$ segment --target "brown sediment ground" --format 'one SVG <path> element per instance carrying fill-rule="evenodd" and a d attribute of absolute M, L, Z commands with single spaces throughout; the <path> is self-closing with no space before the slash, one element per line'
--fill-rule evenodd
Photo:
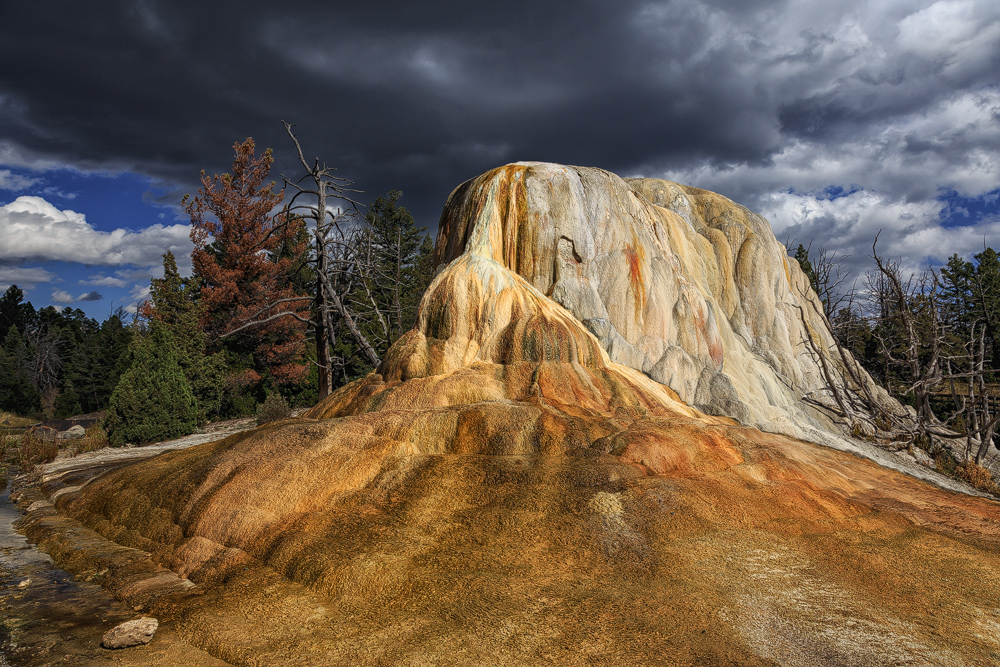
<path fill-rule="evenodd" d="M 654 665 L 1000 665 L 1000 549 L 1000 506 L 993 501 L 947 491 L 843 452 L 737 426 L 725 421 L 633 405 L 587 416 L 585 407 L 530 400 L 446 406 L 430 411 L 393 411 L 327 419 L 295 419 L 95 475 L 94 469 L 55 474 L 21 502 L 36 502 L 24 528 L 66 568 L 83 576 L 104 570 L 103 584 L 122 600 L 160 618 L 178 641 L 234 665 L 601 664 Z M 417 451 L 437 432 L 440 452 Z M 616 389 L 627 398 L 627 382 Z"/>

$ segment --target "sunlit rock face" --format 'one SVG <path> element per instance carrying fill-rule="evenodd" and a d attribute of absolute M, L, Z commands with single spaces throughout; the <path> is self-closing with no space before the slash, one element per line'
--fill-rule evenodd
<path fill-rule="evenodd" d="M 522 297 L 547 307 L 531 307 L 551 320 L 566 317 L 551 305 L 557 303 L 600 342 L 610 360 L 639 371 L 672 389 L 684 402 L 710 414 L 723 415 L 775 432 L 826 441 L 831 424 L 823 413 L 807 408 L 801 399 L 806 395 L 823 400 L 826 384 L 815 354 L 823 353 L 834 369 L 842 364 L 821 313 L 822 308 L 805 275 L 776 240 L 766 220 L 720 195 L 658 179 L 623 179 L 604 170 L 540 163 L 518 163 L 496 169 L 461 185 L 449 198 L 441 221 L 437 249 L 439 262 L 447 265 L 421 313 L 419 332 L 432 341 L 416 355 L 421 359 L 437 348 L 436 360 L 425 368 L 407 367 L 401 377 L 433 374 L 479 360 L 498 360 L 510 351 L 510 336 L 495 323 L 495 313 L 466 310 L 461 298 L 479 302 L 489 289 L 501 294 L 521 278 L 531 289 L 517 288 Z M 597 358 L 579 332 L 571 345 L 558 353 L 584 359 Z M 456 288 L 456 280 L 476 285 L 472 293 Z M 460 323 L 453 321 L 459 311 L 469 320 Z"/>
<path fill-rule="evenodd" d="M 602 170 L 519 163 L 494 170 L 457 188 L 446 205 L 437 248 L 441 269 L 422 301 L 416 326 L 391 347 L 378 371 L 337 391 L 306 414 L 216 442 L 166 454 L 87 479 L 50 479 L 42 486 L 56 510 L 113 542 L 82 557 L 70 547 L 90 531 L 60 532 L 52 515 L 33 525 L 34 534 L 74 571 L 107 570 L 103 584 L 141 602 L 168 629 L 230 664 L 360 665 L 780 665 L 996 664 L 1000 651 L 995 615 L 1000 603 L 1000 509 L 991 501 L 953 493 L 852 455 L 755 428 L 833 438 L 832 425 L 800 404 L 800 396 L 821 386 L 818 369 L 801 342 L 807 331 L 821 351 L 830 345 L 802 273 L 788 262 L 763 219 L 717 195 L 661 181 L 624 181 Z M 139 550 L 195 585 L 151 601 L 132 566 L 113 567 L 122 546 Z"/>

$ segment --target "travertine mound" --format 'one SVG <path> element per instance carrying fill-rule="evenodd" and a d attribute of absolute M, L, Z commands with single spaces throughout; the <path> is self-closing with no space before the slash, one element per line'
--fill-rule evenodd
<path fill-rule="evenodd" d="M 949 492 L 846 453 L 744 425 L 821 433 L 830 425 L 795 399 L 818 382 L 814 365 L 795 340 L 817 320 L 796 314 L 812 300 L 796 267 L 786 265 L 764 222 L 722 198 L 660 181 L 625 182 L 604 171 L 522 163 L 503 167 L 459 187 L 446 207 L 438 251 L 445 264 L 422 301 L 417 326 L 392 347 L 378 372 L 340 390 L 306 415 L 90 477 L 82 473 L 48 479 L 41 489 L 56 508 L 29 528 L 68 568 L 109 570 L 103 582 L 206 651 L 233 664 L 362 665 L 991 665 L 1000 660 L 996 609 L 1000 609 L 1000 509 L 995 502 Z M 155 577 L 169 592 L 157 597 L 153 578 L 134 572 L 140 558 L 126 548 L 150 552 L 152 560 L 197 584 L 186 589 L 161 570 Z M 690 208 L 687 219 L 650 201 Z M 737 417 L 705 415 L 690 403 Z M 86 526 L 67 530 L 66 516 Z M 89 552 L 71 547 L 86 539 Z"/>
<path fill-rule="evenodd" d="M 451 196 L 442 219 L 437 250 L 439 262 L 474 262 L 480 272 L 517 273 L 539 293 L 562 305 L 600 341 L 611 360 L 642 372 L 674 390 L 684 402 L 710 414 L 722 415 L 771 431 L 828 442 L 826 431 L 834 427 L 826 412 L 810 408 L 802 398 L 832 402 L 818 357 L 821 353 L 835 372 L 843 365 L 822 315 L 822 307 L 796 262 L 788 260 L 784 246 L 777 242 L 766 219 L 715 193 L 654 179 L 624 179 L 603 170 L 541 163 L 518 163 L 499 168 L 461 185 Z M 465 362 L 464 358 L 448 357 L 444 367 Z M 871 382 L 871 387 L 886 403 L 891 400 Z M 421 330 L 434 324 L 421 320 Z"/>

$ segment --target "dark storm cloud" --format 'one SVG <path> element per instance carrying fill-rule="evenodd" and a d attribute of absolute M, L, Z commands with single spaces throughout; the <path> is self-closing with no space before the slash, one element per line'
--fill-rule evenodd
<path fill-rule="evenodd" d="M 90 301 L 97 301 L 103 299 L 103 295 L 96 291 L 92 291 L 87 293 L 80 295 L 77 300 L 85 302 Z"/>
<path fill-rule="evenodd" d="M 508 159 L 538 159 L 597 165 L 624 170 L 643 164 L 664 164 L 696 158 L 728 162 L 762 159 L 778 145 L 775 116 L 744 104 L 749 87 L 731 74 L 724 54 L 708 58 L 684 75 L 689 58 L 709 36 L 708 13 L 697 6 L 678 6 L 675 20 L 634 3 L 599 4 L 529 3 L 478 8 L 474 3 L 376 3 L 296 5 L 295 14 L 272 3 L 240 3 L 238 10 L 213 3 L 144 3 L 103 4 L 100 10 L 70 2 L 54 12 L 50 4 L 20 3 L 8 10 L 0 53 L 6 62 L 20 63 L 0 74 L 4 111 L 0 124 L 1 135 L 28 154 L 54 158 L 82 166 L 132 169 L 191 184 L 199 169 L 224 170 L 232 143 L 249 135 L 278 150 L 281 169 L 293 170 L 279 120 L 295 121 L 308 152 L 320 153 L 372 194 L 394 187 L 407 191 L 406 201 L 426 214 L 435 214 L 448 190 L 462 180 Z"/>
<path fill-rule="evenodd" d="M 940 187 L 973 197 L 998 187 L 985 173 L 1000 151 L 995 146 L 1000 16 L 994 2 L 973 0 L 915 0 L 892 3 L 710 0 L 666 2 L 374 3 L 146 2 L 110 3 L 15 3 L 6 8 L 0 39 L 0 162 L 136 170 L 193 192 L 199 170 L 224 171 L 234 142 L 248 136 L 276 149 L 277 173 L 298 174 L 279 120 L 293 121 L 308 156 L 320 155 L 372 196 L 396 188 L 423 224 L 434 225 L 448 191 L 463 180 L 506 161 L 529 159 L 598 166 L 624 174 L 669 175 L 721 191 L 781 219 L 775 224 L 821 237 L 837 210 L 814 211 L 789 195 L 818 192 L 831 185 L 877 193 L 885 206 L 912 206 L 930 217 Z M 858 207 L 842 214 L 869 220 Z"/>

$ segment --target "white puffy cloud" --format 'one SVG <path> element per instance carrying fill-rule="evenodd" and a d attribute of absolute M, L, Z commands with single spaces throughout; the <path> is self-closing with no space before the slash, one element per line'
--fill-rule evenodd
<path fill-rule="evenodd" d="M 76 297 L 64 290 L 58 289 L 54 289 L 51 294 L 51 301 L 55 303 L 64 304 L 70 304 L 76 301 Z"/>
<path fill-rule="evenodd" d="M 110 287 L 116 287 L 120 288 L 128 285 L 130 281 L 122 277 L 110 276 L 106 276 L 102 273 L 91 277 L 87 279 L 79 281 L 81 284 Z"/>
<path fill-rule="evenodd" d="M 41 197 L 22 196 L 0 207 L 0 238 L 4 238 L 0 250 L 0 260 L 21 260 L 28 259 L 70 261 L 93 265 L 116 266 L 121 265 L 152 266 L 158 264 L 163 253 L 169 249 L 179 256 L 190 254 L 189 226 L 181 224 L 167 226 L 156 224 L 139 231 L 131 231 L 121 228 L 106 232 L 95 229 L 86 219 L 85 215 L 71 210 L 60 210 Z"/>
<path fill-rule="evenodd" d="M 124 308 L 125 313 L 134 314 L 137 312 L 139 304 L 148 298 L 151 292 L 150 285 L 148 281 L 144 284 L 135 284 L 129 295 L 130 301 Z"/>

